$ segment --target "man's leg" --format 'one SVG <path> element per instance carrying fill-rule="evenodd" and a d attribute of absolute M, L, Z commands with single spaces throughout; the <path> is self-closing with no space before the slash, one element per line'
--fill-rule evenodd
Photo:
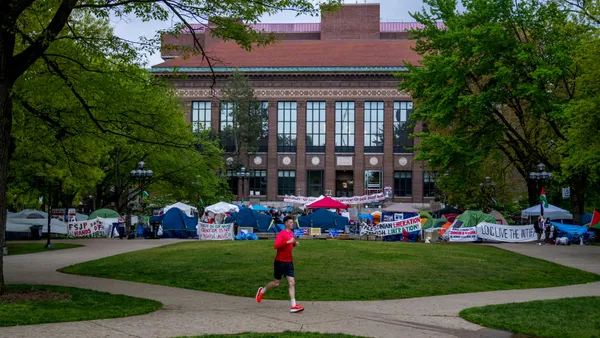
<path fill-rule="evenodd" d="M 274 280 L 270 282 L 264 287 L 262 292 L 264 293 L 269 289 L 275 288 L 279 286 L 280 284 L 280 280 Z"/>
<path fill-rule="evenodd" d="M 288 284 L 289 294 L 291 302 L 291 306 L 293 307 L 296 305 L 295 296 L 295 281 L 294 277 L 286 276 Z"/>

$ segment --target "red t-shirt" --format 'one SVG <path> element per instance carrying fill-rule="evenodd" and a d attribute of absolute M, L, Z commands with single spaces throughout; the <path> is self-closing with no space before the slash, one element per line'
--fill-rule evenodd
<path fill-rule="evenodd" d="M 292 250 L 294 246 L 293 242 L 289 244 L 287 242 L 291 239 L 295 237 L 293 231 L 283 230 L 278 233 L 274 244 L 274 248 L 278 251 L 276 255 L 275 260 L 285 262 L 292 262 Z"/>

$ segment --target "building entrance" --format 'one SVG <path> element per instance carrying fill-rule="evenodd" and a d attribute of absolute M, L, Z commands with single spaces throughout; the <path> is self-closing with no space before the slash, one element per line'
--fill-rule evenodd
<path fill-rule="evenodd" d="M 353 171 L 349 171 L 345 170 L 346 171 L 336 171 L 336 197 L 353 197 Z"/>

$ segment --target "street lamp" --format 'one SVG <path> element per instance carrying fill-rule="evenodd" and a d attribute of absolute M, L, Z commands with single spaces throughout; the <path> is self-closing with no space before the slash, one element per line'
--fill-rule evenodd
<path fill-rule="evenodd" d="M 241 197 L 240 200 L 243 206 L 243 200 L 245 189 L 245 184 L 244 186 L 245 179 L 249 178 L 250 174 L 251 173 L 247 172 L 245 167 L 242 167 L 240 172 L 236 173 L 236 178 L 237 176 L 240 180 L 241 178 L 242 185 L 242 189 L 241 193 L 242 194 L 238 193 L 238 197 L 242 196 Z"/>
<path fill-rule="evenodd" d="M 89 195 L 88 197 L 92 202 L 92 208 L 91 212 L 94 212 L 96 209 L 96 203 L 95 196 L 93 195 Z"/>
<path fill-rule="evenodd" d="M 137 169 L 131 170 L 130 174 L 133 179 L 138 181 L 138 186 L 140 190 L 140 204 L 141 212 L 145 211 L 143 205 L 143 200 L 144 184 L 148 185 L 150 182 L 153 175 L 153 171 L 144 169 L 145 165 L 144 161 L 140 161 L 137 166 Z"/>
<path fill-rule="evenodd" d="M 36 177 L 35 178 L 37 183 L 39 187 L 46 188 L 48 195 L 48 200 L 47 229 L 47 242 L 45 248 L 50 249 L 54 248 L 51 243 L 51 231 L 52 209 L 52 205 L 51 200 L 52 192 L 53 188 L 60 188 L 60 185 L 51 183 L 46 180 L 44 176 L 40 173 L 36 173 Z M 65 208 L 65 221 L 68 225 L 69 222 L 68 217 L 69 217 L 68 212 L 68 208 Z"/>
<path fill-rule="evenodd" d="M 479 183 L 479 186 L 482 192 L 486 198 L 486 200 L 493 201 L 491 202 L 495 205 L 499 204 L 498 203 L 494 198 L 492 195 L 495 191 L 495 184 L 492 179 L 488 176 L 484 177 L 484 182 Z"/>
<path fill-rule="evenodd" d="M 538 182 L 542 185 L 542 189 L 543 189 L 543 185 L 544 183 L 553 179 L 553 175 L 551 172 L 547 172 L 545 171 L 546 167 L 543 163 L 539 163 L 537 167 L 538 172 L 530 172 L 529 176 L 532 181 Z M 540 204 L 541 216 L 544 217 L 544 209 L 543 205 L 544 203 L 545 202 L 540 199 Z"/>

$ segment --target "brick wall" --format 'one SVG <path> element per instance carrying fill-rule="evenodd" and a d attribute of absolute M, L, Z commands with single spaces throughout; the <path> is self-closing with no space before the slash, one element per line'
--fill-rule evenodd
<path fill-rule="evenodd" d="M 380 39 L 380 4 L 346 4 L 339 10 L 332 13 L 324 12 L 321 18 L 321 40 L 327 40 L 352 39 Z"/>

